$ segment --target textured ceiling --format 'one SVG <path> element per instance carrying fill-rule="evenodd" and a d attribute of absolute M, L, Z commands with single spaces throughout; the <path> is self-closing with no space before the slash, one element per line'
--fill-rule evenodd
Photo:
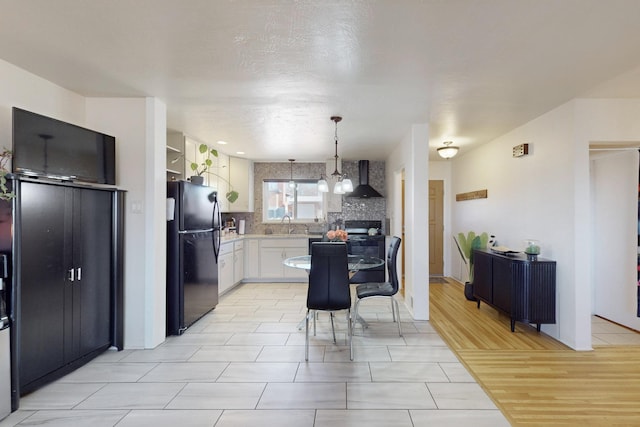
<path fill-rule="evenodd" d="M 333 0 L 134 0 L 0 0 L 0 58 L 85 96 L 157 96 L 167 104 L 169 127 L 206 142 L 229 141 L 222 151 L 233 154 L 241 149 L 251 159 L 285 161 L 289 158 L 316 162 L 333 156 L 334 114 L 345 117 L 338 127 L 340 156 L 348 160 L 383 160 L 415 123 L 429 123 L 431 153 L 446 140 L 452 140 L 463 152 L 492 139 L 573 98 L 581 96 L 608 97 L 640 97 L 640 24 L 640 1 L 634 0 Z"/>

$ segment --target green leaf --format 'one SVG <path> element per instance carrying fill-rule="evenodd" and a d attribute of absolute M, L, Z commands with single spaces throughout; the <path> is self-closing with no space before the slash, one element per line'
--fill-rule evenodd
<path fill-rule="evenodd" d="M 208 148 L 209 147 L 205 144 L 200 144 L 198 148 L 199 152 L 203 154 L 207 152 Z"/>
<path fill-rule="evenodd" d="M 239 193 L 237 191 L 233 190 L 226 193 L 226 198 L 230 203 L 234 203 L 238 198 L 239 197 Z"/>

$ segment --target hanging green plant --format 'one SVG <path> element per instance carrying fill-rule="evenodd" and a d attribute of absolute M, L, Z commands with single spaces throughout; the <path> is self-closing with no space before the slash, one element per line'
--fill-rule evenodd
<path fill-rule="evenodd" d="M 210 158 L 206 158 L 202 163 L 192 162 L 190 164 L 191 169 L 197 176 L 201 176 L 205 172 L 212 166 L 213 162 Z M 198 147 L 198 151 L 202 154 L 208 153 L 214 157 L 218 157 L 218 153 L 216 149 L 211 149 L 205 144 L 200 144 Z"/>
<path fill-rule="evenodd" d="M 191 162 L 190 165 L 191 170 L 198 176 L 202 176 L 202 174 L 209 170 L 213 164 L 212 158 L 206 158 L 203 162 L 199 163 L 195 162 Z M 198 151 L 202 154 L 208 153 L 212 156 L 217 158 L 218 154 L 217 150 L 211 149 L 205 144 L 200 144 L 198 147 Z M 232 189 L 226 193 L 225 197 L 230 203 L 234 203 L 239 197 L 239 193 Z M 226 179 L 216 173 L 209 172 L 213 175 L 226 182 L 232 188 L 232 184 Z"/>
<path fill-rule="evenodd" d="M 10 191 L 7 185 L 7 175 L 11 172 L 7 169 L 7 165 L 12 156 L 12 151 L 5 148 L 0 154 L 0 200 L 10 200 L 15 197 L 15 193 L 12 191 Z"/>

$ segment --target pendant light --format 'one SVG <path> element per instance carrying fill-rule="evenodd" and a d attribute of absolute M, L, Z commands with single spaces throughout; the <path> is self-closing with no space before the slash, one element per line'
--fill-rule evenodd
<path fill-rule="evenodd" d="M 290 163 L 290 180 L 288 184 L 289 188 L 294 189 L 295 189 L 296 185 L 295 181 L 293 179 L 293 161 L 294 163 L 295 159 L 288 159 L 288 160 Z"/>
<path fill-rule="evenodd" d="M 345 174 L 341 174 L 337 166 L 339 157 L 338 154 L 338 140 L 337 125 L 343 118 L 339 116 L 333 116 L 330 118 L 335 124 L 335 164 L 334 171 L 330 176 L 336 180 L 333 191 L 334 194 L 344 194 L 353 191 L 353 185 L 350 179 Z M 321 178 L 318 182 L 319 191 L 324 192 L 328 191 L 328 185 L 325 179 L 321 175 Z"/>

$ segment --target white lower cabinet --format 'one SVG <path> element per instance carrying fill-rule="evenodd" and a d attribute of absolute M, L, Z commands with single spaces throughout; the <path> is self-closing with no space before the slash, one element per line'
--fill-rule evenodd
<path fill-rule="evenodd" d="M 245 278 L 244 271 L 244 240 L 238 240 L 233 243 L 234 247 L 233 256 L 233 263 L 234 267 L 233 280 L 234 285 L 239 283 Z"/>
<path fill-rule="evenodd" d="M 244 282 L 307 282 L 308 274 L 305 270 L 286 267 L 283 262 L 286 258 L 308 254 L 308 237 L 262 237 L 258 236 L 252 237 L 247 236 L 242 240 L 243 246 L 242 250 L 244 255 L 243 278 Z M 235 266 L 240 274 L 240 267 L 237 262 L 242 258 L 236 246 L 237 257 Z"/>
<path fill-rule="evenodd" d="M 246 281 L 256 281 L 260 279 L 260 239 L 256 238 L 245 238 L 244 243 L 245 243 L 244 254 L 245 258 L 244 265 L 245 272 L 244 276 Z"/>
<path fill-rule="evenodd" d="M 218 278 L 219 294 L 224 293 L 245 279 L 244 268 L 244 240 L 235 240 L 237 241 L 226 242 L 221 245 L 218 260 Z"/>
<path fill-rule="evenodd" d="M 308 278 L 307 272 L 304 270 L 287 267 L 283 264 L 284 260 L 290 257 L 305 255 L 308 253 L 308 240 L 301 238 L 266 238 L 260 240 L 260 278 L 264 280 L 269 278 L 272 281 L 306 281 Z"/>
<path fill-rule="evenodd" d="M 233 242 L 230 242 L 221 244 L 218 260 L 218 291 L 220 295 L 234 286 L 234 257 Z"/>

